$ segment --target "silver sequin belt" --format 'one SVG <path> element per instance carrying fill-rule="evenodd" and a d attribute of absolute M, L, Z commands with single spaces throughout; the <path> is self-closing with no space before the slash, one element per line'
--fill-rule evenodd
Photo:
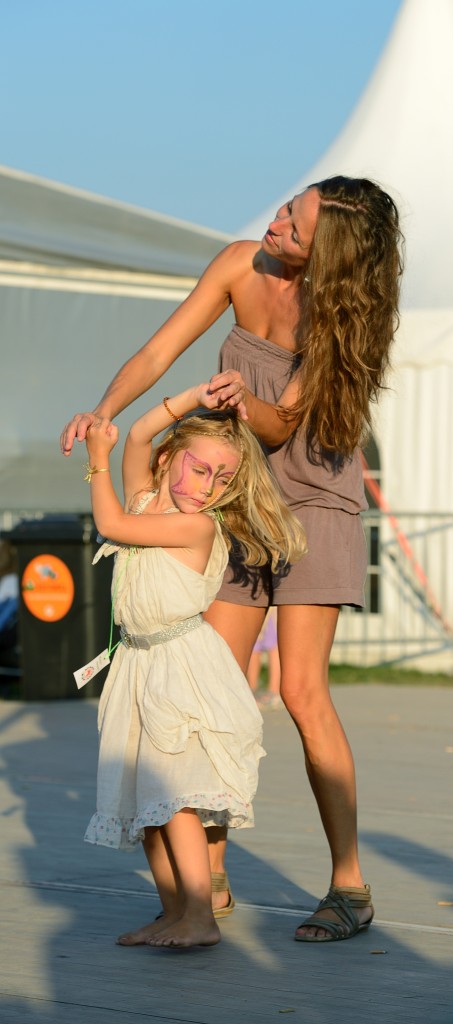
<path fill-rule="evenodd" d="M 148 649 L 155 645 L 167 642 L 175 638 L 183 635 L 201 626 L 203 622 L 202 614 L 198 614 L 189 618 L 180 621 L 172 625 L 164 630 L 147 635 L 130 635 L 122 624 L 120 628 L 121 641 L 127 648 L 142 649 Z"/>

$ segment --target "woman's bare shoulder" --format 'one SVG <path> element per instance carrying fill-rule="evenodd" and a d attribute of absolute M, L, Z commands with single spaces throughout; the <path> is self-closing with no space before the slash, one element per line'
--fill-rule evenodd
<path fill-rule="evenodd" d="M 260 249 L 260 242 L 249 240 L 238 240 L 229 244 L 218 256 L 217 260 L 221 260 L 226 264 L 243 266 L 252 263 L 257 253 Z"/>
<path fill-rule="evenodd" d="M 239 240 L 231 243 L 217 256 L 211 265 L 220 274 L 230 282 L 234 281 L 253 271 L 257 254 L 260 250 L 260 242 L 256 241 L 243 240 Z"/>

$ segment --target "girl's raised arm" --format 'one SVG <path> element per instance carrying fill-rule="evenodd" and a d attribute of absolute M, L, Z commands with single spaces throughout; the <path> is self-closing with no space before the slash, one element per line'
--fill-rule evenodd
<path fill-rule="evenodd" d="M 164 430 L 174 424 L 185 415 L 202 405 L 208 408 L 216 408 L 219 399 L 209 395 L 209 384 L 201 384 L 188 389 L 176 396 L 164 400 L 141 417 L 132 425 L 126 440 L 122 462 L 123 485 L 126 507 L 134 495 L 142 489 L 152 489 L 152 477 L 150 467 L 153 439 Z"/>
<path fill-rule="evenodd" d="M 86 478 L 90 481 L 93 515 L 97 528 L 103 536 L 122 544 L 142 546 L 184 547 L 195 548 L 211 539 L 214 527 L 208 516 L 177 514 L 171 515 L 159 514 L 136 516 L 125 512 L 115 492 L 110 476 L 110 453 L 118 438 L 118 429 L 108 419 L 97 419 L 88 431 L 86 440 L 90 467 Z M 140 443 L 141 432 L 151 431 L 159 432 L 164 425 L 163 407 L 159 406 L 137 422 L 137 442 Z M 172 399 L 179 414 L 190 410 L 189 392 Z M 152 480 L 148 467 L 148 481 Z"/>

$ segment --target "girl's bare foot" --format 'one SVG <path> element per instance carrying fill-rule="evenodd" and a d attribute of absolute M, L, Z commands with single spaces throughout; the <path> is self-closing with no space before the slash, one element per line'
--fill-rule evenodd
<path fill-rule="evenodd" d="M 182 916 L 180 911 L 170 915 L 169 914 L 160 916 L 152 922 L 136 930 L 120 935 L 116 940 L 116 944 L 127 946 L 145 945 L 148 940 L 156 936 L 168 926 L 174 924 Z"/>
<path fill-rule="evenodd" d="M 155 934 L 147 940 L 147 944 L 154 947 L 186 948 L 199 945 L 213 945 L 218 943 L 221 938 L 220 931 L 212 915 L 194 915 L 186 913 L 177 921 L 165 927 L 159 934 Z"/>

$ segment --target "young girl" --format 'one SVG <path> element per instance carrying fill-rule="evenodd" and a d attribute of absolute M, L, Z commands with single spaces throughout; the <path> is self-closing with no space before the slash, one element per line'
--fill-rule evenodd
<path fill-rule="evenodd" d="M 248 426 L 231 411 L 180 419 L 193 408 L 218 405 L 206 384 L 195 387 L 157 406 L 134 424 L 126 440 L 123 461 L 125 512 L 116 496 L 109 476 L 109 454 L 118 439 L 117 429 L 108 419 L 95 420 L 87 435 L 93 515 L 99 532 L 109 539 L 95 558 L 117 551 L 112 588 L 115 622 L 121 626 L 121 639 L 99 705 L 100 747 L 97 808 L 84 837 L 90 842 L 126 849 L 141 840 L 162 902 L 163 916 L 136 932 L 120 936 L 119 943 L 177 947 L 216 944 L 221 937 L 211 909 L 211 874 L 204 826 L 250 827 L 253 823 L 251 801 L 257 788 L 257 765 L 261 755 L 262 720 L 246 681 L 225 641 L 201 618 L 221 585 L 232 537 L 240 544 L 247 565 L 296 561 L 305 550 L 304 532 L 278 495 L 258 443 Z M 152 439 L 172 422 L 173 428 L 152 455 Z"/>

